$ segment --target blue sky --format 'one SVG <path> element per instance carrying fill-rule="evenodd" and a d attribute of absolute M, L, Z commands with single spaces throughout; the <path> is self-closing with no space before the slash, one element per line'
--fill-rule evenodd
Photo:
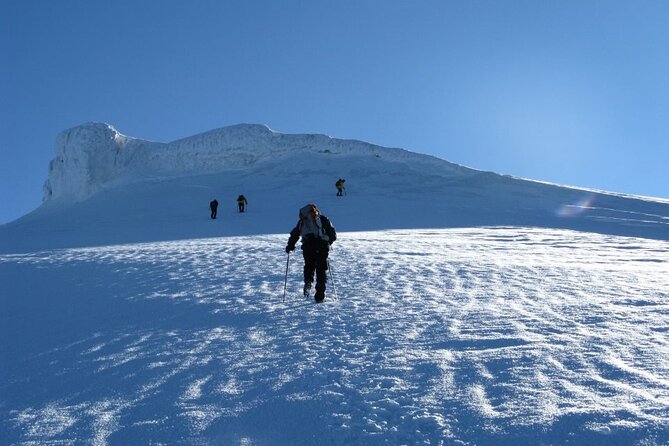
<path fill-rule="evenodd" d="M 223 126 L 241 123 L 262 123 L 284 133 L 320 133 L 428 153 L 470 167 L 558 183 L 669 198 L 669 1 L 394 1 L 390 0 L 298 1 L 267 1 L 29 0 L 0 0 L 0 203 L 0 224 L 14 219 L 39 206 L 57 132 L 90 121 L 108 122 L 129 136 L 166 142 Z"/>

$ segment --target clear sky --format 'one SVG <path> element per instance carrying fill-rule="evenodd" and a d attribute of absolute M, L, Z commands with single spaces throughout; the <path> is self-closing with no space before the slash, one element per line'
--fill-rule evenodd
<path fill-rule="evenodd" d="M 0 0 L 0 224 L 16 218 L 39 206 L 56 135 L 60 131 L 89 121 L 108 122 L 128 136 L 166 142 L 236 123 L 261 123 L 283 133 L 320 133 L 431 154 L 469 167 L 564 184 L 668 198 L 669 190 L 669 1 L 561 0 L 455 1 L 343 0 L 339 1 L 251 0 Z"/>

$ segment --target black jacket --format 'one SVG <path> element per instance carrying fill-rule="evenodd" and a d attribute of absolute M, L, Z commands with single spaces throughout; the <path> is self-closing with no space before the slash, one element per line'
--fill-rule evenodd
<path fill-rule="evenodd" d="M 335 228 L 327 217 L 321 214 L 319 214 L 320 221 L 323 229 L 328 238 L 328 244 L 330 245 L 337 239 L 336 232 Z M 293 250 L 300 236 L 301 232 L 301 221 L 298 221 L 297 225 L 291 230 L 290 235 L 287 246 L 288 250 Z M 313 239 L 301 240 L 303 244 L 311 242 L 311 240 L 320 240 L 314 237 Z"/>

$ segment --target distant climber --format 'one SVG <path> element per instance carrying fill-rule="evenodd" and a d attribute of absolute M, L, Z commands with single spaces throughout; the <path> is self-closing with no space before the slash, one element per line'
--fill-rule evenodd
<path fill-rule="evenodd" d="M 330 246 L 337 238 L 335 229 L 328 218 L 321 214 L 315 204 L 308 204 L 299 210 L 299 219 L 297 225 L 291 230 L 288 242 L 285 250 L 287 254 L 293 251 L 298 240 L 301 236 L 304 261 L 304 295 L 309 296 L 315 273 L 316 277 L 315 294 L 315 302 L 322 302 L 325 298 L 326 283 L 327 279 L 326 272 L 328 268 L 328 257 Z"/>
<path fill-rule="evenodd" d="M 237 199 L 238 209 L 240 213 L 244 213 L 245 212 L 245 208 L 247 204 L 247 200 L 244 195 L 239 195 Z"/>
<path fill-rule="evenodd" d="M 212 219 L 216 219 L 217 215 L 218 202 L 215 198 L 214 200 L 210 202 L 211 218 Z"/>
<path fill-rule="evenodd" d="M 345 179 L 339 178 L 335 185 L 337 189 L 337 196 L 341 196 L 344 194 L 345 190 Z"/>

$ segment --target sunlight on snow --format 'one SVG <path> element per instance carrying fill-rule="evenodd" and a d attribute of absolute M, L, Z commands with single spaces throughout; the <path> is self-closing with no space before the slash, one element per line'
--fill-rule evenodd
<path fill-rule="evenodd" d="M 48 251 L 32 254 L 0 255 L 0 270 L 19 301 L 33 309 L 30 321 L 20 314 L 6 323 L 26 338 L 18 340 L 17 363 L 23 373 L 3 384 L 3 410 L 9 444 L 124 444 L 148 438 L 156 444 L 291 444 L 510 444 L 530 437 L 546 443 L 602 444 L 619 437 L 632 444 L 650 444 L 669 436 L 669 248 L 668 242 L 558 230 L 522 228 L 483 228 L 342 233 L 330 258 L 339 298 L 317 305 L 301 297 L 301 258 L 291 258 L 288 274 L 288 300 L 282 302 L 285 265 L 284 236 L 237 237 Z M 27 273 L 39 289 L 21 287 Z M 42 339 L 32 329 L 51 334 Z"/>

